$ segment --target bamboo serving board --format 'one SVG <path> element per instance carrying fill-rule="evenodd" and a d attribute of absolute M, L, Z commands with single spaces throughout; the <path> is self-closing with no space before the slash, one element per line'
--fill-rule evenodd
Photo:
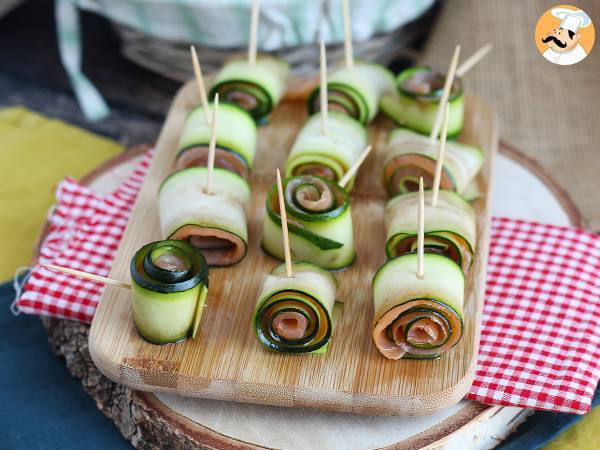
<path fill-rule="evenodd" d="M 268 351 L 257 342 L 251 326 L 255 304 L 264 276 L 279 262 L 263 253 L 260 246 L 266 192 L 275 183 L 274 168 L 281 168 L 296 135 L 307 117 L 303 101 L 284 101 L 272 114 L 269 125 L 260 128 L 255 170 L 252 175 L 252 203 L 249 221 L 249 249 L 244 261 L 233 267 L 211 269 L 209 295 L 197 339 L 183 343 L 160 346 L 149 344 L 139 337 L 132 323 L 129 291 L 107 286 L 92 323 L 89 341 L 90 354 L 98 367 L 108 378 L 134 389 L 241 402 L 348 412 L 390 415 L 424 415 L 456 403 L 466 394 L 474 377 L 489 243 L 489 190 L 492 164 L 498 141 L 496 118 L 492 112 L 476 98 L 468 97 L 466 104 L 466 118 L 461 140 L 481 146 L 486 153 L 485 164 L 478 178 L 483 197 L 474 203 L 478 221 L 478 241 L 476 261 L 467 281 L 465 301 L 465 325 L 463 337 L 456 347 L 436 361 L 391 361 L 382 357 L 370 341 L 373 315 L 371 281 L 375 271 L 385 262 L 383 213 L 385 198 L 380 176 L 385 152 L 385 143 L 392 124 L 380 116 L 369 129 L 369 140 L 374 146 L 374 150 L 361 169 L 351 199 L 357 258 L 351 269 L 337 274 L 339 285 L 338 298 L 345 304 L 334 316 L 334 333 L 325 355 L 284 355 Z M 199 102 L 193 84 L 187 83 L 176 96 L 158 141 L 156 153 L 135 205 L 110 275 L 125 281 L 130 279 L 129 259 L 143 244 L 160 239 L 157 200 L 159 184 L 171 172 L 178 141 L 188 111 Z"/>

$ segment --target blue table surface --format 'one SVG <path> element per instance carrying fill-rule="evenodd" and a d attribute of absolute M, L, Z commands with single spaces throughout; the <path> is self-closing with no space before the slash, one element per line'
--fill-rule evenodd
<path fill-rule="evenodd" d="M 131 448 L 129 443 L 122 437 L 111 421 L 98 410 L 93 400 L 84 391 L 79 380 L 71 376 L 63 361 L 51 352 L 48 342 L 48 337 L 38 317 L 26 315 L 13 316 L 9 309 L 15 293 L 11 283 L 0 284 L 0 365 L 2 372 L 0 379 L 0 449 L 76 449 L 85 448 L 89 450 Z M 538 412 L 497 448 L 505 450 L 535 449 L 541 447 L 575 422 L 581 416 L 546 412 Z M 598 390 L 593 404 L 600 403 Z"/>

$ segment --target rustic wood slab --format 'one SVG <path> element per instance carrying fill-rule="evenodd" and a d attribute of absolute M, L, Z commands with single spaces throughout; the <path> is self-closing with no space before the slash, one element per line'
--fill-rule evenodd
<path fill-rule="evenodd" d="M 209 296 L 198 339 L 175 345 L 157 346 L 142 341 L 133 327 L 128 291 L 107 287 L 92 324 L 89 345 L 93 360 L 103 373 L 113 380 L 135 389 L 233 401 L 361 413 L 407 415 L 429 414 L 443 407 L 457 403 L 466 393 L 473 379 L 478 345 L 489 235 L 488 194 L 474 204 L 478 219 L 478 243 L 476 263 L 467 282 L 464 335 L 460 343 L 439 361 L 390 361 L 383 358 L 371 344 L 372 301 L 371 278 L 384 259 L 384 240 L 383 209 L 385 196 L 380 179 L 387 135 L 392 124 L 381 118 L 370 127 L 370 142 L 375 145 L 374 156 L 365 163 L 351 197 L 358 258 L 349 270 L 339 274 L 339 298 L 345 302 L 342 314 L 337 316 L 331 345 L 325 355 L 282 355 L 266 351 L 255 339 L 250 326 L 257 296 L 263 277 L 277 262 L 260 251 L 260 241 L 266 192 L 273 183 L 274 168 L 282 167 L 297 132 L 306 118 L 304 102 L 286 101 L 271 115 L 271 124 L 260 129 L 256 169 L 252 176 L 252 214 L 249 220 L 249 253 L 241 263 L 231 268 L 211 269 Z M 157 152 L 139 196 L 110 276 L 128 281 L 130 256 L 143 244 L 160 238 L 156 196 L 161 182 L 171 171 L 177 144 L 187 113 L 198 101 L 192 84 L 187 84 L 178 93 L 159 138 Z M 466 124 L 461 140 L 482 146 L 487 156 L 478 181 L 482 192 L 488 193 L 492 164 L 498 141 L 495 115 L 477 99 L 470 97 L 467 101 Z"/>

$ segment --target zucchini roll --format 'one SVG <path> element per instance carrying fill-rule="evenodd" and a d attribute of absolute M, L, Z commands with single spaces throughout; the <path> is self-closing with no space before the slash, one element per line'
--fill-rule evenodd
<path fill-rule="evenodd" d="M 133 318 L 136 328 L 143 339 L 156 344 L 174 343 L 187 338 L 195 338 L 199 327 L 200 321 L 208 291 L 208 267 L 203 255 L 192 246 L 182 241 L 166 240 L 147 244 L 137 251 L 131 260 L 130 267 L 132 282 L 132 302 Z"/>
<path fill-rule="evenodd" d="M 435 207 L 431 205 L 432 190 L 425 192 L 425 203 L 424 252 L 440 254 L 449 258 L 462 268 L 463 272 L 467 273 L 472 263 L 476 241 L 476 221 L 474 211 L 470 204 L 457 194 L 450 191 L 440 190 L 437 203 Z M 385 221 L 387 233 L 386 253 L 389 258 L 394 258 L 409 253 L 415 252 L 417 248 L 417 220 L 414 211 L 418 210 L 418 192 L 393 197 L 385 206 Z"/>
<path fill-rule="evenodd" d="M 340 186 L 328 180 L 310 175 L 303 175 L 285 179 L 283 185 L 288 224 L 291 254 L 293 258 L 308 261 L 330 270 L 343 269 L 351 265 L 355 258 L 352 223 L 348 195 Z M 275 185 L 266 196 L 266 216 L 264 222 L 262 244 L 264 250 L 270 255 L 282 260 L 284 259 L 281 224 L 277 188 Z"/>
<path fill-rule="evenodd" d="M 320 112 L 309 118 L 299 133 L 286 162 L 285 171 L 286 176 L 305 175 L 314 175 L 322 177 L 337 183 L 354 163 L 365 148 L 367 140 L 367 133 L 365 128 L 357 122 L 345 115 L 331 112 L 328 117 L 328 129 L 326 134 L 321 133 L 321 121 Z M 353 179 L 349 185 L 353 184 Z"/>
<path fill-rule="evenodd" d="M 425 189 L 432 189 L 439 146 L 437 141 L 433 146 L 427 137 L 418 134 L 405 129 L 396 129 L 390 135 L 388 143 L 388 154 L 384 165 L 383 178 L 384 185 L 390 197 L 418 190 L 419 176 L 424 178 Z M 441 189 L 453 191 L 471 201 L 472 184 L 483 163 L 483 151 L 477 147 L 452 141 L 447 141 L 446 146 L 440 185 Z"/>
<path fill-rule="evenodd" d="M 326 351 L 332 332 L 332 311 L 334 306 L 337 284 L 335 277 L 330 273 L 314 264 L 302 261 L 292 261 L 294 277 L 289 279 L 286 275 L 285 263 L 275 267 L 265 278 L 256 306 L 254 318 L 254 329 L 259 342 L 269 349 L 277 352 L 296 353 L 322 353 Z"/>
<path fill-rule="evenodd" d="M 214 266 L 227 266 L 237 263 L 245 256 L 247 248 L 247 210 L 250 199 L 250 187 L 244 179 L 235 173 L 215 167 L 213 172 L 212 193 L 206 193 L 207 167 L 193 167 L 176 172 L 168 177 L 159 188 L 159 211 L 161 230 L 164 237 L 170 239 L 184 240 L 202 251 L 209 265 Z"/>
<path fill-rule="evenodd" d="M 373 288 L 375 319 L 372 336 L 375 346 L 386 358 L 395 360 L 403 358 L 424 359 L 434 359 L 439 357 L 458 343 L 462 336 L 463 326 L 464 276 L 459 266 L 449 259 L 440 255 L 424 253 L 425 275 L 423 279 L 417 278 L 417 254 L 407 254 L 391 260 L 382 266 L 376 274 L 373 281 Z"/>
<path fill-rule="evenodd" d="M 399 125 L 409 128 L 419 133 L 429 135 L 433 129 L 444 86 L 446 75 L 434 71 L 427 67 L 412 67 L 401 72 L 396 79 L 397 92 L 393 92 L 383 97 L 380 102 L 380 108 L 387 116 Z M 448 101 L 450 105 L 448 123 L 448 138 L 455 138 L 463 128 L 464 108 L 464 98 L 462 86 L 462 82 L 459 78 L 455 78 L 451 87 Z"/>
<path fill-rule="evenodd" d="M 217 92 L 222 101 L 236 104 L 250 113 L 257 122 L 266 117 L 279 102 L 285 92 L 289 66 L 285 61 L 268 55 L 259 55 L 254 65 L 250 65 L 246 59 L 233 59 L 225 63 L 217 75 L 210 93 L 212 99 Z"/>
<path fill-rule="evenodd" d="M 252 168 L 256 150 L 257 131 L 255 122 L 247 112 L 235 105 L 224 103 L 219 106 L 218 113 L 218 126 L 216 139 L 215 158 L 214 166 L 232 171 L 247 179 Z M 197 106 L 189 114 L 179 143 L 175 166 L 177 170 L 198 166 L 207 166 L 209 146 L 211 131 L 211 123 L 207 123 L 203 107 Z M 212 117 L 213 104 L 209 104 L 209 116 Z"/>
<path fill-rule="evenodd" d="M 328 109 L 348 115 L 363 124 L 369 124 L 377 114 L 380 99 L 385 93 L 394 91 L 395 87 L 393 74 L 382 65 L 363 62 L 356 62 L 353 68 L 342 68 L 335 71 L 328 76 Z M 311 114 L 321 109 L 319 88 L 316 88 L 309 97 L 308 108 Z"/>

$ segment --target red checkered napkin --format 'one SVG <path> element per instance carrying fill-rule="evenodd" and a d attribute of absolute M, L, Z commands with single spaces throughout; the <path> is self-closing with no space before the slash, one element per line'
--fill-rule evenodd
<path fill-rule="evenodd" d="M 133 205 L 145 176 L 153 153 L 149 151 L 129 178 L 114 192 L 106 196 L 101 196 L 70 178 L 67 178 L 59 184 L 56 190 L 57 204 L 49 216 L 49 232 L 40 250 L 39 263 L 46 264 L 54 264 L 104 276 L 108 275 Z M 23 293 L 16 304 L 21 312 L 78 320 L 84 322 L 91 322 L 104 288 L 101 283 L 86 280 L 37 266 L 32 271 L 23 289 Z"/>
<path fill-rule="evenodd" d="M 476 378 L 467 398 L 486 403 L 568 412 L 585 413 L 589 408 L 600 374 L 600 237 L 579 230 L 495 217 L 492 226 L 492 238 L 480 350 Z M 50 217 L 50 232 L 41 250 L 40 262 L 55 264 L 107 276 L 132 206 L 152 156 L 148 155 L 127 181 L 113 194 L 103 197 L 69 179 L 61 183 L 57 190 L 58 205 Z M 37 267 L 33 271 L 17 304 L 22 311 L 90 322 L 102 292 L 102 285 Z"/>
<path fill-rule="evenodd" d="M 496 217 L 493 221 L 480 349 L 476 378 L 467 397 L 484 403 L 524 407 L 582 414 L 589 410 L 596 386 L 600 377 L 600 237 L 580 230 Z"/>

